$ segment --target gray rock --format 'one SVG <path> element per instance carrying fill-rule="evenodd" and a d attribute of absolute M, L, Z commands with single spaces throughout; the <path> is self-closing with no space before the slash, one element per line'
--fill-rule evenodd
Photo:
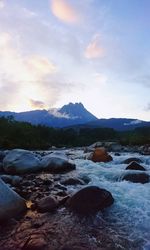
<path fill-rule="evenodd" d="M 43 158 L 41 162 L 41 164 L 43 168 L 43 170 L 46 170 L 50 172 L 51 173 L 60 173 L 67 172 L 71 171 L 75 169 L 75 164 L 74 164 L 66 159 L 61 157 L 51 156 L 52 155 L 48 155 L 44 157 Z"/>
<path fill-rule="evenodd" d="M 39 159 L 31 152 L 27 150 L 19 149 L 13 149 L 15 150 L 11 150 L 6 156 L 3 161 L 3 167 L 5 171 L 6 172 L 10 174 L 21 174 L 35 172 L 39 171 L 41 169 L 41 165 Z"/>
<path fill-rule="evenodd" d="M 24 199 L 22 198 L 16 193 L 11 189 L 0 179 L 0 220 L 7 220 L 11 218 L 17 217 L 18 216 L 27 209 L 26 204 Z"/>

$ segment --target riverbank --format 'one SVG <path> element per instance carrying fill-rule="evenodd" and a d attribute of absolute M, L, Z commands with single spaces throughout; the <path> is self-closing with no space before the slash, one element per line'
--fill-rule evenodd
<path fill-rule="evenodd" d="M 65 154 L 68 158 L 76 167 L 74 170 L 63 173 L 49 173 L 49 171 L 39 171 L 35 173 L 20 174 L 17 185 L 13 185 L 12 180 L 7 181 L 11 187 L 22 197 L 27 200 L 28 208 L 27 212 L 19 219 L 11 219 L 5 224 L 1 223 L 0 238 L 0 248 L 5 250 L 24 249 L 48 249 L 52 250 L 61 249 L 82 249 L 89 249 L 93 250 L 104 249 L 135 249 L 140 250 L 145 249 L 149 249 L 150 229 L 150 205 L 149 201 L 150 193 L 150 182 L 144 184 L 131 182 L 122 179 L 127 173 L 138 174 L 145 172 L 149 177 L 150 173 L 150 159 L 149 155 L 142 155 L 138 153 L 126 152 L 109 152 L 113 160 L 108 162 L 95 162 L 87 159 L 89 152 L 85 153 L 85 149 L 79 149 L 66 149 L 59 151 L 60 154 Z M 77 191 L 82 189 L 87 186 L 92 186 L 94 185 L 106 189 L 114 196 L 114 204 L 94 215 L 84 217 L 79 216 L 69 210 L 65 205 L 65 201 Z M 39 212 L 35 204 L 43 198 L 50 195 L 54 197 L 60 202 L 58 207 L 52 211 L 44 213 Z M 125 160 L 133 157 L 141 161 L 140 165 L 144 167 L 146 171 L 132 170 L 126 170 L 128 164 L 124 163 Z M 53 152 L 43 151 L 45 152 L 36 152 L 41 158 Z M 56 149 L 52 151 L 56 154 Z"/>

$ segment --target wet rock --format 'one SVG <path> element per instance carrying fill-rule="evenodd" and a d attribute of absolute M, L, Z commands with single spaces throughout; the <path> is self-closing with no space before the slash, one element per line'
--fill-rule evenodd
<path fill-rule="evenodd" d="M 27 240 L 22 248 L 22 250 L 44 250 L 48 249 L 47 246 L 47 241 L 46 241 L 44 236 L 39 234 L 34 234 L 36 235 L 31 235 L 29 239 Z"/>
<path fill-rule="evenodd" d="M 107 152 L 105 148 L 96 148 L 91 156 L 91 160 L 94 162 L 108 162 L 113 160 L 112 158 Z"/>
<path fill-rule="evenodd" d="M 0 220 L 7 220 L 10 218 L 16 217 L 17 216 L 26 210 L 27 207 L 26 206 L 25 200 L 22 198 L 16 193 L 11 189 L 0 179 Z"/>
<path fill-rule="evenodd" d="M 67 202 L 68 206 L 71 210 L 83 215 L 95 213 L 113 204 L 114 200 L 111 194 L 111 193 L 104 189 L 102 189 L 96 186 L 89 186 L 87 187 L 82 189 L 73 195 Z"/>
<path fill-rule="evenodd" d="M 130 157 L 132 158 L 129 158 L 123 161 L 122 163 L 125 164 L 129 164 L 133 162 L 133 161 L 138 163 L 142 163 L 142 160 L 138 158 L 134 157 Z"/>
<path fill-rule="evenodd" d="M 142 150 L 140 150 L 141 154 L 146 155 L 150 155 L 150 146 L 148 145 L 146 145 L 142 147 Z"/>
<path fill-rule="evenodd" d="M 44 157 L 43 158 L 41 162 L 41 164 L 43 168 L 43 170 L 46 170 L 50 172 L 51 173 L 55 173 L 55 174 L 67 172 L 74 170 L 75 170 L 75 164 L 74 164 L 63 158 L 53 156 L 49 155 L 48 155 Z"/>
<path fill-rule="evenodd" d="M 83 180 L 78 179 L 80 178 L 75 178 L 71 177 L 67 179 L 66 179 L 61 182 L 61 184 L 66 185 L 84 185 L 85 184 Z"/>
<path fill-rule="evenodd" d="M 84 181 L 85 184 L 88 184 L 91 180 L 88 176 L 84 175 L 81 174 L 79 177 L 80 179 Z"/>
<path fill-rule="evenodd" d="M 3 161 L 4 167 L 4 169 L 7 173 L 12 174 L 21 174 L 35 172 L 39 171 L 41 168 L 40 162 L 38 158 L 31 152 L 27 150 L 19 149 L 13 149 L 15 150 L 11 150 L 6 156 Z"/>
<path fill-rule="evenodd" d="M 136 170 L 145 171 L 146 169 L 142 166 L 136 162 L 134 161 L 130 163 L 126 169 L 127 170 Z"/>
<path fill-rule="evenodd" d="M 144 184 L 149 182 L 149 175 L 145 173 L 135 173 L 133 174 L 126 174 L 123 178 L 123 180 L 129 181 L 135 183 L 139 183 Z"/>
<path fill-rule="evenodd" d="M 51 212 L 55 210 L 58 206 L 58 202 L 55 198 L 51 196 L 46 196 L 48 197 L 43 198 L 36 203 L 36 207 L 39 212 L 43 213 L 47 212 Z"/>
<path fill-rule="evenodd" d="M 117 152 L 116 151 L 115 156 L 120 156 L 121 154 Z"/>

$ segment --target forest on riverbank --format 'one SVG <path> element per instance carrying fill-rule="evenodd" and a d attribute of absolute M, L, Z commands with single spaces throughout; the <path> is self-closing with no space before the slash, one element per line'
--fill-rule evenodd
<path fill-rule="evenodd" d="M 48 127 L 40 125 L 36 126 L 26 122 L 19 122 L 14 120 L 13 117 L 0 117 L 0 148 L 3 149 L 21 148 L 28 149 L 47 149 L 53 146 L 60 147 L 64 147 L 86 146 L 91 144 L 97 141 L 115 141 L 123 145 L 141 145 L 150 144 L 150 127 L 145 127 L 137 128 L 133 130 L 129 131 L 124 131 L 120 132 L 110 128 L 78 128 L 80 129 L 68 128 L 60 129 Z"/>

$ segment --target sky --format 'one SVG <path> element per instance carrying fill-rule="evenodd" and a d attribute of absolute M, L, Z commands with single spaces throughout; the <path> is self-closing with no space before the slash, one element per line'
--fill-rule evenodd
<path fill-rule="evenodd" d="M 61 106 L 70 102 L 82 102 L 87 109 L 99 118 L 122 117 L 134 118 L 144 120 L 150 120 L 150 13 L 150 0 L 54 0 L 0 0 L 0 110 L 23 111 L 38 109 L 48 109 Z"/>

